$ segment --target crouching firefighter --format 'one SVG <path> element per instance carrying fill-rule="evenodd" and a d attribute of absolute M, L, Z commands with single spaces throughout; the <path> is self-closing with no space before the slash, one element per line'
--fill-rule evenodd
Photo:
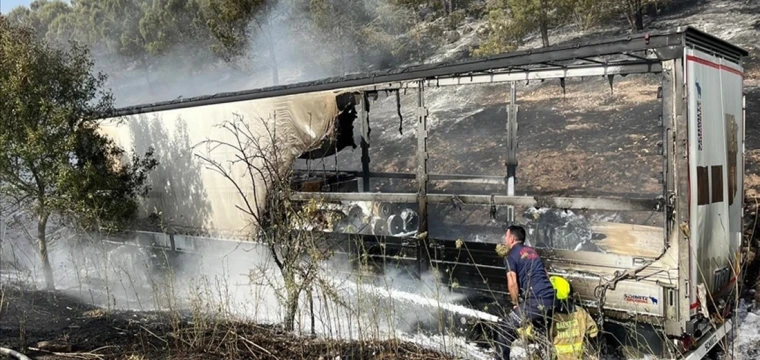
<path fill-rule="evenodd" d="M 518 338 L 518 329 L 526 325 L 530 325 L 540 329 L 547 329 L 547 320 L 553 316 L 555 304 L 555 291 L 549 279 L 542 261 L 535 249 L 524 244 L 526 237 L 525 229 L 520 226 L 512 225 L 507 228 L 505 235 L 505 242 L 509 249 L 505 261 L 508 289 L 513 306 L 512 312 L 505 319 L 501 320 L 497 330 L 497 359 L 509 360 L 512 342 Z"/>
<path fill-rule="evenodd" d="M 595 322 L 584 308 L 575 304 L 571 295 L 571 288 L 569 282 L 564 278 L 557 276 L 552 276 L 550 280 L 556 290 L 558 303 L 559 304 L 552 319 L 550 335 L 557 360 L 577 360 L 587 358 L 586 353 L 586 343 L 588 338 L 596 338 L 598 334 L 598 328 Z"/>
<path fill-rule="evenodd" d="M 550 280 L 556 292 L 557 303 L 548 334 L 548 338 L 551 342 L 554 355 L 551 359 L 562 360 L 578 360 L 588 358 L 586 351 L 586 343 L 589 338 L 595 338 L 598 334 L 598 329 L 595 322 L 584 308 L 575 304 L 570 296 L 571 288 L 567 280 L 558 276 L 551 276 Z M 532 324 L 528 324 L 517 330 L 520 337 L 529 341 L 535 340 L 535 331 Z"/>

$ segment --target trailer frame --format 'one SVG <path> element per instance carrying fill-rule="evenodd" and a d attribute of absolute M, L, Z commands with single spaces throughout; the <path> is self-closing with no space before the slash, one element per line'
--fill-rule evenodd
<path fill-rule="evenodd" d="M 486 58 L 438 64 L 429 64 L 231 93 L 227 93 L 121 108 L 108 116 L 116 117 L 210 105 L 301 94 L 330 90 L 343 90 L 354 92 L 360 100 L 359 117 L 361 124 L 362 169 L 348 171 L 363 180 L 361 192 L 297 192 L 291 199 L 298 201 L 320 199 L 327 201 L 381 201 L 393 203 L 416 203 L 420 217 L 417 234 L 428 233 L 427 204 L 457 202 L 469 205 L 500 205 L 624 211 L 654 211 L 662 213 L 665 223 L 662 255 L 652 259 L 607 254 L 596 259 L 608 267 L 621 269 L 608 278 L 589 279 L 587 283 L 604 282 L 596 304 L 602 313 L 606 292 L 624 284 L 625 280 L 646 277 L 661 281 L 663 306 L 660 325 L 668 338 L 665 353 L 674 354 L 692 351 L 691 347 L 679 349 L 679 344 L 695 343 L 708 334 L 716 334 L 709 320 L 695 316 L 692 301 L 686 301 L 697 290 L 690 271 L 689 237 L 681 225 L 690 223 L 689 181 L 688 114 L 689 108 L 686 90 L 686 49 L 694 49 L 739 65 L 748 51 L 691 27 L 671 31 L 646 33 L 592 43 L 564 45 L 515 52 Z M 514 96 L 517 82 L 558 80 L 563 89 L 567 78 L 603 76 L 608 80 L 612 91 L 615 76 L 625 76 L 631 74 L 658 74 L 661 79 L 662 114 L 659 123 L 662 129 L 662 146 L 658 150 L 662 158 L 662 192 L 657 198 L 530 196 L 516 196 L 512 193 L 488 195 L 428 193 L 428 182 L 453 181 L 469 183 L 508 184 L 516 179 L 518 106 Z M 472 85 L 502 82 L 511 86 L 511 94 L 507 112 L 508 155 L 503 176 L 459 174 L 430 174 L 428 169 L 427 128 L 428 109 L 425 103 L 425 90 L 432 87 Z M 417 91 L 417 170 L 413 173 L 373 173 L 369 165 L 370 130 L 368 98 L 382 91 Z M 443 264 L 448 261 L 446 253 L 453 245 L 449 242 L 417 236 L 382 239 L 383 243 L 389 242 L 401 246 L 413 244 L 419 273 L 433 260 Z M 417 193 L 374 193 L 369 191 L 369 181 L 372 177 L 413 179 L 417 181 Z M 546 250 L 541 253 L 549 264 L 567 262 L 594 266 L 571 252 Z M 469 264 L 476 269 L 488 268 L 498 272 L 498 266 L 481 264 L 474 260 Z M 666 253 L 676 257 L 675 270 L 665 261 Z M 361 239 L 365 243 L 379 243 L 377 239 Z M 353 234 L 334 234 L 347 239 Z"/>

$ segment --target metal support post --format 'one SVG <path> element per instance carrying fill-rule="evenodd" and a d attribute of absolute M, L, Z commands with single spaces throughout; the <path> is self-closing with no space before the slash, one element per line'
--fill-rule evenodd
<path fill-rule="evenodd" d="M 362 168 L 362 192 L 369 192 L 370 188 L 370 170 L 369 166 L 370 160 L 369 154 L 370 138 L 370 133 L 371 131 L 369 123 L 369 115 L 370 111 L 369 98 L 367 92 L 362 92 L 362 101 L 360 113 L 361 129 L 361 150 L 362 154 L 361 158 Z"/>
<path fill-rule="evenodd" d="M 420 234 L 418 241 L 417 251 L 418 265 L 418 276 L 421 276 L 423 268 L 423 262 L 427 261 L 426 250 L 428 227 L 428 214 L 427 207 L 428 203 L 427 194 L 428 175 L 427 128 L 427 123 L 428 111 L 425 106 L 424 91 L 424 83 L 420 80 L 418 90 L 418 106 L 417 111 L 418 123 L 417 136 L 418 140 L 417 157 L 417 174 L 418 190 L 417 195 L 419 223 L 418 234 Z"/>
<path fill-rule="evenodd" d="M 518 128 L 517 121 L 518 106 L 516 103 L 516 81 L 510 82 L 510 101 L 507 107 L 506 141 L 507 149 L 507 157 L 505 165 L 507 171 L 505 179 L 505 183 L 507 187 L 507 196 L 514 196 L 515 192 L 516 176 L 516 170 L 518 163 L 516 154 L 517 148 L 517 132 Z M 514 207 L 510 206 L 507 211 L 507 217 L 506 221 L 510 223 L 514 222 Z"/>

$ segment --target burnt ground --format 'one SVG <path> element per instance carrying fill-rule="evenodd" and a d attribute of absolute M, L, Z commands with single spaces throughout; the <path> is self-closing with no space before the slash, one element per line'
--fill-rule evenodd
<path fill-rule="evenodd" d="M 20 349 L 28 356 L 40 360 L 65 359 L 120 359 L 131 360 L 154 359 L 322 359 L 326 358 L 357 359 L 444 359 L 444 355 L 423 349 L 413 344 L 390 341 L 384 342 L 357 342 L 314 340 L 301 338 L 272 326 L 264 326 L 228 321 L 198 321 L 187 320 L 191 315 L 150 312 L 130 312 L 126 311 L 106 312 L 61 293 L 26 289 L 19 286 L 5 285 L 0 292 L 0 347 Z"/>
<path fill-rule="evenodd" d="M 659 190 L 657 175 L 662 169 L 662 161 L 657 152 L 662 130 L 657 124 L 661 106 L 656 96 L 658 83 L 656 77 L 632 76 L 616 80 L 613 92 L 604 79 L 568 80 L 564 95 L 558 81 L 519 86 L 517 102 L 520 107 L 518 117 L 518 176 L 517 193 L 568 195 L 601 194 L 656 196 Z M 429 172 L 435 174 L 505 175 L 506 112 L 508 85 L 495 85 L 429 89 L 425 97 L 431 112 L 429 123 Z M 372 171 L 397 172 L 415 172 L 416 129 L 413 114 L 415 94 L 409 93 L 402 100 L 404 134 L 399 134 L 395 103 L 392 97 L 379 99 L 371 115 L 372 128 L 370 154 Z M 431 184 L 430 192 L 504 193 L 505 185 L 465 185 L 453 183 L 438 182 Z M 343 150 L 339 157 L 339 169 L 361 169 L 360 150 Z M 374 181 L 373 190 L 415 190 L 412 181 Z M 326 167 L 332 167 L 334 158 L 325 160 Z M 316 160 L 311 168 L 321 169 L 321 164 Z"/>

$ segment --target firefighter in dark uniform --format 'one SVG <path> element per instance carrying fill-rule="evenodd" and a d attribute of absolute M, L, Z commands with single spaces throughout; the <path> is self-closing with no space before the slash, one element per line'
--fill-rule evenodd
<path fill-rule="evenodd" d="M 509 360 L 511 344 L 518 336 L 518 329 L 527 324 L 533 324 L 540 328 L 545 329 L 547 325 L 547 319 L 551 318 L 555 305 L 555 290 L 550 281 L 542 261 L 535 249 L 524 244 L 526 237 L 525 229 L 520 226 L 512 225 L 507 228 L 505 235 L 505 243 L 510 248 L 505 259 L 508 289 L 513 306 L 511 314 L 501 321 L 498 332 L 497 353 L 496 359 Z"/>

